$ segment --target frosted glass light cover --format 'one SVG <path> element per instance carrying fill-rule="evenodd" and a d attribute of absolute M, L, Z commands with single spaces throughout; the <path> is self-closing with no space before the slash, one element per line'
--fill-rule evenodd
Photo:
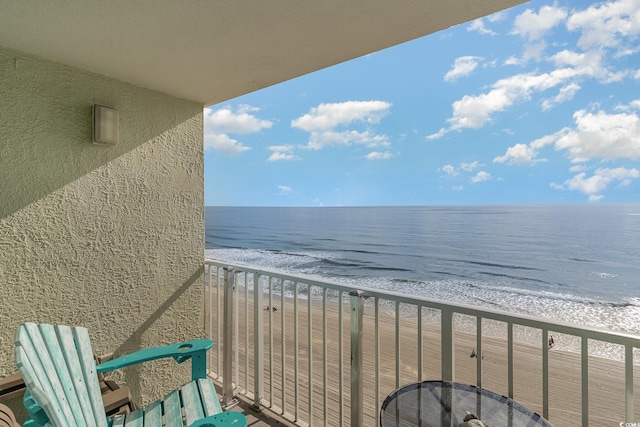
<path fill-rule="evenodd" d="M 112 145 L 116 144 L 118 141 L 118 111 L 112 108 L 96 104 L 93 107 L 93 142 L 97 144 Z"/>

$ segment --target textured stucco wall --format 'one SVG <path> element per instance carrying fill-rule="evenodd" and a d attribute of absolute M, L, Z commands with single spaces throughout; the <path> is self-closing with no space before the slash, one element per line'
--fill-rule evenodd
<path fill-rule="evenodd" d="M 140 348 L 203 337 L 202 265 L 203 261 L 203 159 L 202 106 L 73 68 L 0 48 L 0 377 L 14 373 L 14 331 L 22 321 L 88 326 L 96 354 L 125 353 Z M 150 363 L 141 368 L 129 368 L 123 379 L 138 398 L 147 402 L 190 378 L 190 362 L 178 366 L 172 361 Z M 110 148 L 91 144 L 91 105 L 98 102 L 118 109 L 120 116 L 120 143 Z"/>

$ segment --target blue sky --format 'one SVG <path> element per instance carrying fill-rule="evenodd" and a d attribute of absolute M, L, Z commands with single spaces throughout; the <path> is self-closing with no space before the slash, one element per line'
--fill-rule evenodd
<path fill-rule="evenodd" d="M 345 206 L 594 203 L 640 203 L 640 0 L 620 0 L 607 2 L 569 1 L 535 1 L 277 85 L 205 109 L 205 204 L 223 206 Z"/>

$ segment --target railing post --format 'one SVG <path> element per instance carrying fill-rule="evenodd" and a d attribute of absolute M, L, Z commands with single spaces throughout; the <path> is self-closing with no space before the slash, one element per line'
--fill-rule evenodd
<path fill-rule="evenodd" d="M 260 274 L 254 273 L 254 326 L 253 324 L 254 339 L 254 410 L 260 410 L 260 406 L 263 395 L 264 379 L 263 377 L 264 373 L 264 320 L 262 306 L 263 308 L 263 287 Z"/>
<path fill-rule="evenodd" d="M 226 267 L 224 269 L 224 323 L 223 346 L 223 387 L 222 406 L 225 407 L 231 406 L 233 402 L 234 392 L 232 373 L 233 371 L 233 293 L 235 278 L 234 270 Z"/>
<path fill-rule="evenodd" d="M 362 337 L 363 333 L 363 326 L 364 298 L 361 290 L 350 291 L 350 312 L 351 360 L 351 400 L 350 404 L 351 410 L 351 427 L 363 427 L 363 379 L 362 375 L 363 353 Z"/>
<path fill-rule="evenodd" d="M 453 316 L 453 311 L 449 309 L 442 309 L 441 314 L 441 361 L 442 381 L 454 381 L 455 364 Z"/>
<path fill-rule="evenodd" d="M 625 421 L 629 423 L 633 422 L 634 414 L 634 385 L 633 360 L 634 356 L 633 351 L 633 346 L 627 344 L 625 347 Z"/>

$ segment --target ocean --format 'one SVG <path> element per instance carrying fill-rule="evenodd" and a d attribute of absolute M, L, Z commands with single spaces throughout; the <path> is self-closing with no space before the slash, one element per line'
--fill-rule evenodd
<path fill-rule="evenodd" d="M 277 208 L 267 207 L 205 207 L 205 257 L 232 263 L 239 263 L 277 271 L 320 278 L 364 289 L 372 288 L 530 315 L 640 335 L 640 204 L 616 205 L 595 204 L 590 205 L 372 207 Z"/>

